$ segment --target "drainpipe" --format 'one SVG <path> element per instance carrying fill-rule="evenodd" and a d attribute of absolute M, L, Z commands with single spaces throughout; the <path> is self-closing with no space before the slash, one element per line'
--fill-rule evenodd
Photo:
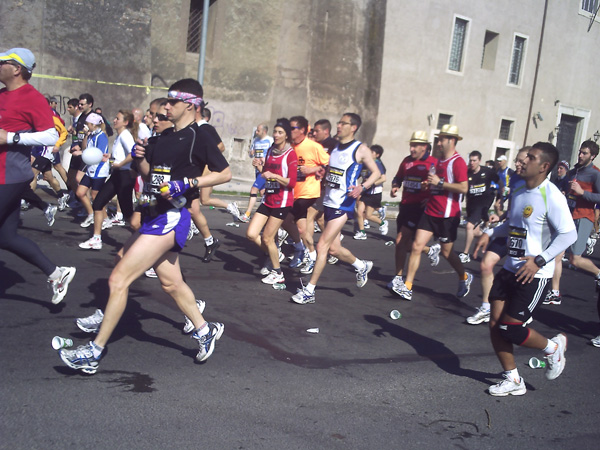
<path fill-rule="evenodd" d="M 206 45 L 207 30 L 209 10 L 209 6 L 210 0 L 204 0 L 203 8 L 202 25 L 201 34 L 200 51 L 199 56 L 198 77 L 198 81 L 203 85 L 204 71 L 205 67 Z"/>
<path fill-rule="evenodd" d="M 528 115 L 527 117 L 526 128 L 523 143 L 523 147 L 527 145 L 528 134 L 532 115 L 534 99 L 536 90 L 537 83 L 540 64 L 545 27 L 547 12 L 548 4 L 548 0 L 545 0 L 544 10 L 539 45 L 536 66 L 530 102 Z"/>

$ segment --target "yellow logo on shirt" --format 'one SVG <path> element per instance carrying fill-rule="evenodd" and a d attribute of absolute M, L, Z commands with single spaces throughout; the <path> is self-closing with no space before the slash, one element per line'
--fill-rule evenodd
<path fill-rule="evenodd" d="M 533 211 L 533 207 L 529 205 L 523 209 L 523 216 L 524 218 L 528 218 L 532 215 Z"/>

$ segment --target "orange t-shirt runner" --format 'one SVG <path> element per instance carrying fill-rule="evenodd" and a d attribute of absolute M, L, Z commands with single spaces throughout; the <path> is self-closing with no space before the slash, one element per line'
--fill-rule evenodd
<path fill-rule="evenodd" d="M 303 199 L 320 198 L 321 182 L 315 178 L 315 174 L 305 175 L 300 172 L 301 167 L 305 166 L 310 168 L 318 166 L 326 166 L 329 162 L 329 155 L 320 144 L 310 139 L 306 138 L 300 143 L 293 146 L 298 158 L 298 172 L 296 185 L 294 189 L 294 199 Z"/>

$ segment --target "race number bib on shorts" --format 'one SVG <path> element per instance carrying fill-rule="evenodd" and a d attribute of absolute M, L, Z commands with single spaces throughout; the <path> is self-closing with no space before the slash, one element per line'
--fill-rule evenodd
<path fill-rule="evenodd" d="M 508 248 L 508 255 L 512 257 L 521 257 L 525 256 L 525 246 L 527 235 L 527 231 L 525 228 L 515 227 L 511 227 L 510 230 L 507 242 Z"/>
<path fill-rule="evenodd" d="M 152 170 L 150 180 L 149 192 L 156 194 L 160 194 L 160 185 L 163 183 L 167 183 L 171 181 L 171 167 L 167 166 L 155 166 Z"/>
<path fill-rule="evenodd" d="M 276 194 L 280 192 L 281 186 L 279 182 L 275 180 L 269 179 L 267 179 L 265 185 L 265 193 L 270 194 Z"/>
<path fill-rule="evenodd" d="M 341 184 L 341 180 L 342 180 L 345 172 L 344 169 L 335 168 L 330 166 L 325 180 L 327 186 L 336 189 L 340 189 Z"/>

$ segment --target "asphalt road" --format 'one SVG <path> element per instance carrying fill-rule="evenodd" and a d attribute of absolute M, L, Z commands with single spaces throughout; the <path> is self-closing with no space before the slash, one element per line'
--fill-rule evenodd
<path fill-rule="evenodd" d="M 384 245 L 387 240 L 370 230 L 366 241 L 353 241 L 351 225 L 346 226 L 344 244 L 359 257 L 375 261 L 367 286 L 356 288 L 354 269 L 341 263 L 327 268 L 320 281 L 315 304 L 297 305 L 289 301 L 299 284 L 298 274 L 284 265 L 288 290 L 278 292 L 260 282 L 261 256 L 245 237 L 246 225 L 228 227 L 232 217 L 221 210 L 205 210 L 210 226 L 223 244 L 210 264 L 202 264 L 203 242 L 198 237 L 189 242 L 180 259 L 184 274 L 197 297 L 207 301 L 205 318 L 225 323 L 225 332 L 206 364 L 195 363 L 196 343 L 181 333 L 183 317 L 155 279 L 141 278 L 132 285 L 127 309 L 95 376 L 86 376 L 65 367 L 50 344 L 53 336 L 71 337 L 77 345 L 89 339 L 72 321 L 106 305 L 108 279 L 117 249 L 130 233 L 123 227 L 107 231 L 102 251 L 80 250 L 77 245 L 90 235 L 69 213 L 59 213 L 55 226 L 48 229 L 39 210 L 26 211 L 21 233 L 33 239 L 57 264 L 77 266 L 77 274 L 63 303 L 53 307 L 43 273 L 7 252 L 0 251 L 0 396 L 0 449 L 56 449 L 79 448 L 116 449 L 140 448 L 297 449 L 335 448 L 408 449 L 453 448 L 473 449 L 502 448 L 586 449 L 598 447 L 600 413 L 598 379 L 600 352 L 588 340 L 600 333 L 592 277 L 580 272 L 564 270 L 562 306 L 543 306 L 531 326 L 549 337 L 563 330 L 569 337 L 566 371 L 556 381 L 546 381 L 542 370 L 529 369 L 527 361 L 539 353 L 522 347 L 516 350 L 519 371 L 528 384 L 526 396 L 497 398 L 487 395 L 486 388 L 499 381 L 501 368 L 492 351 L 486 325 L 470 326 L 464 320 L 481 303 L 478 262 L 467 264 L 476 277 L 470 295 L 460 301 L 454 297 L 457 280 L 446 261 L 432 269 L 424 258 L 415 285 L 414 301 L 406 303 L 384 288 L 393 273 L 393 248 Z M 403 318 L 394 321 L 388 316 L 393 308 L 401 311 Z M 305 330 L 319 327 L 318 335 Z"/>

